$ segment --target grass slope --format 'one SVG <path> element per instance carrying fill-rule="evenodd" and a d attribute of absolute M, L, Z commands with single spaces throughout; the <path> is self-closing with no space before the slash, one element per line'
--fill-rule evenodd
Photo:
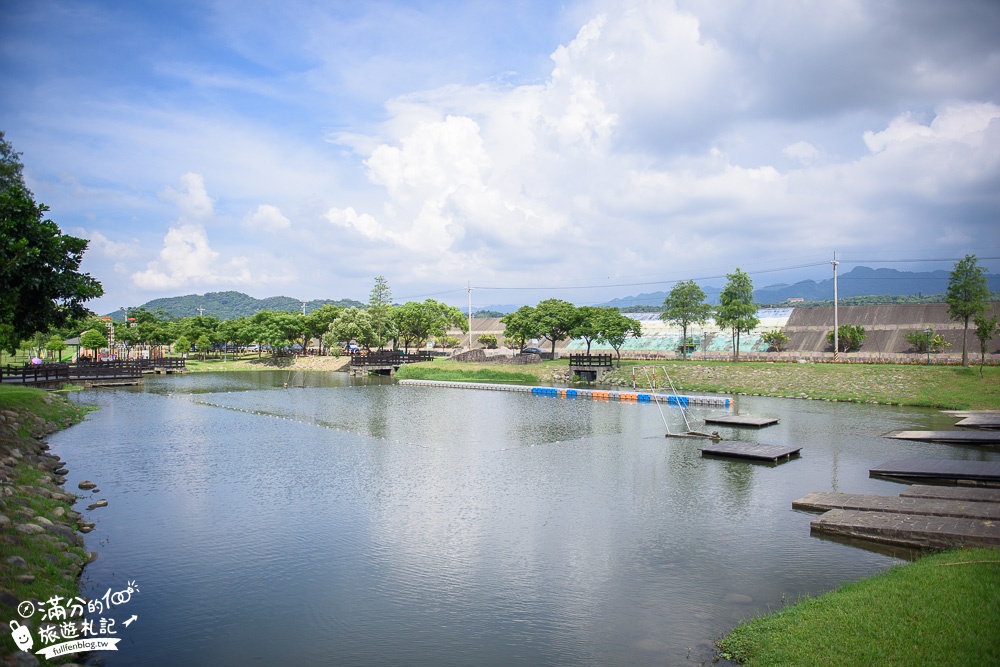
<path fill-rule="evenodd" d="M 807 598 L 780 612 L 746 621 L 717 643 L 721 656 L 749 667 L 800 665 L 827 665 L 845 667 L 879 665 L 907 667 L 954 665 L 1000 665 L 1000 633 L 995 625 L 1000 617 L 1000 549 L 953 550 L 920 559 L 815 598 Z"/>

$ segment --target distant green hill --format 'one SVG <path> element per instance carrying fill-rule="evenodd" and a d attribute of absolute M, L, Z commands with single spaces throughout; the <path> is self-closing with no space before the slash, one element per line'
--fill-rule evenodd
<path fill-rule="evenodd" d="M 247 317 L 264 310 L 295 312 L 302 312 L 302 301 L 291 297 L 279 296 L 257 299 L 243 293 L 234 291 L 210 292 L 203 295 L 192 294 L 183 296 L 154 299 L 140 306 L 150 311 L 162 310 L 170 316 L 176 318 L 197 316 L 201 308 L 204 315 L 211 316 L 224 320 L 240 317 Z M 364 307 L 362 303 L 348 299 L 341 300 L 314 300 L 306 302 L 306 313 L 311 312 L 324 305 Z M 107 315 L 119 320 L 125 317 L 121 310 Z"/>

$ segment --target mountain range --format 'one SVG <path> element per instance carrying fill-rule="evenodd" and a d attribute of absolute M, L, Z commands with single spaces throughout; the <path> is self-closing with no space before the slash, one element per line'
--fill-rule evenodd
<path fill-rule="evenodd" d="M 264 310 L 301 312 L 304 301 L 286 296 L 279 296 L 257 299 L 240 292 L 228 291 L 154 299 L 141 306 L 150 311 L 161 310 L 174 318 L 197 316 L 200 312 L 225 320 L 237 317 L 245 317 Z M 946 291 L 950 271 L 908 272 L 882 268 L 878 269 L 858 266 L 838 277 L 838 297 L 842 299 L 869 296 L 918 296 L 943 295 Z M 754 290 L 754 301 L 760 304 L 787 303 L 789 299 L 802 299 L 806 301 L 828 301 L 833 299 L 833 277 L 822 281 L 806 280 L 790 284 L 776 284 Z M 614 299 L 601 305 L 624 309 L 661 305 L 669 293 L 658 291 Z M 307 313 L 323 305 L 364 307 L 364 303 L 349 299 L 333 300 L 323 299 L 304 302 Z M 721 287 L 701 286 L 709 303 L 718 304 Z M 518 309 L 518 305 L 505 304 L 485 306 L 474 310 L 486 310 L 508 313 Z M 990 292 L 1000 292 L 1000 275 L 986 275 Z M 120 320 L 124 315 L 120 310 L 108 315 Z"/>

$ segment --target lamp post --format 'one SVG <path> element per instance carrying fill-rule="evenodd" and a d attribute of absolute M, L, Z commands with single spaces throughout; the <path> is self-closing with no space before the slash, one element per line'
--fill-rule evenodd
<path fill-rule="evenodd" d="M 926 338 L 927 366 L 931 365 L 930 363 L 931 338 L 933 331 L 927 327 L 924 331 Z"/>

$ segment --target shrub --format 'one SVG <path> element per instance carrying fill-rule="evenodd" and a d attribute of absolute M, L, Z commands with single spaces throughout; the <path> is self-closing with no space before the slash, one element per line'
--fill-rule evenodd
<path fill-rule="evenodd" d="M 857 351 L 861 347 L 866 335 L 865 329 L 860 325 L 843 324 L 837 328 L 839 352 L 846 352 Z M 832 331 L 827 333 L 827 342 L 832 346 L 834 343 L 834 332 Z"/>
<path fill-rule="evenodd" d="M 780 352 L 784 350 L 791 338 L 785 334 L 782 330 L 779 329 L 770 331 L 761 334 L 761 340 L 763 341 L 769 346 L 768 349 Z"/>
<path fill-rule="evenodd" d="M 496 335 L 491 334 L 482 334 L 477 338 L 477 342 L 483 346 L 489 349 L 494 349 L 498 347 L 498 343 Z"/>
<path fill-rule="evenodd" d="M 913 331 L 904 335 L 904 340 L 913 346 L 914 350 L 919 353 L 925 353 L 929 351 L 934 353 L 938 353 L 951 346 L 942 335 L 935 334 L 933 330 L 928 327 L 927 329 Z M 927 331 L 931 332 L 928 335 Z"/>

